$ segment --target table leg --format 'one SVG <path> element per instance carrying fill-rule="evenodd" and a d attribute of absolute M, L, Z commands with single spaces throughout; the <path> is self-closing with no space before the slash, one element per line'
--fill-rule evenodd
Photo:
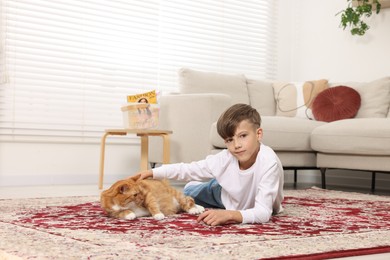
<path fill-rule="evenodd" d="M 146 171 L 148 168 L 148 146 L 149 144 L 148 135 L 139 135 L 141 138 L 141 160 L 140 167 L 141 171 Z"/>
<path fill-rule="evenodd" d="M 99 180 L 98 185 L 99 189 L 102 189 L 103 187 L 104 168 L 105 150 L 105 145 L 107 136 L 111 133 L 105 133 L 101 139 L 101 146 L 100 161 L 99 176 Z"/>
<path fill-rule="evenodd" d="M 170 161 L 170 138 L 168 134 L 164 134 L 163 136 L 162 134 L 163 142 L 163 164 L 168 164 Z"/>

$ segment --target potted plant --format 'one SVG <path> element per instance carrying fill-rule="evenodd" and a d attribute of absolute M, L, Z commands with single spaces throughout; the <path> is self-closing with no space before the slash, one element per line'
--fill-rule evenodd
<path fill-rule="evenodd" d="M 336 14 L 337 15 L 341 14 L 341 20 L 340 25 L 344 30 L 348 27 L 350 27 L 350 31 L 352 35 L 357 35 L 361 36 L 365 34 L 368 29 L 370 28 L 365 21 L 365 19 L 371 16 L 374 9 L 377 15 L 380 11 L 381 7 L 381 3 L 377 0 L 347 0 L 349 6 L 345 9 Z"/>

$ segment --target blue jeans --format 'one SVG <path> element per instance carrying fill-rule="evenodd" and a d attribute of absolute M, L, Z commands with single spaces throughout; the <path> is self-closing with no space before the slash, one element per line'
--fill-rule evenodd
<path fill-rule="evenodd" d="M 203 183 L 189 186 L 184 188 L 183 193 L 188 196 L 190 196 L 194 198 L 196 204 L 200 205 L 207 208 L 218 208 L 225 209 L 224 205 L 222 204 L 221 197 L 221 191 L 222 187 L 219 184 L 215 179 L 213 179 L 208 182 Z"/>

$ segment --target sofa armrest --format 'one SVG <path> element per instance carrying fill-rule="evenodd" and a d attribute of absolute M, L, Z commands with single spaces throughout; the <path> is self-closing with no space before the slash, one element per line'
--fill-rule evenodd
<path fill-rule="evenodd" d="M 200 94 L 182 94 L 162 96 L 160 99 L 160 109 L 159 128 L 174 131 L 170 138 L 170 162 L 173 163 L 197 161 L 203 159 L 210 153 L 211 147 L 209 136 L 211 125 L 218 119 L 222 112 L 226 110 L 231 104 L 231 97 L 225 94 L 204 93 Z M 149 161 L 155 163 L 162 163 L 162 141 L 157 137 L 151 137 L 149 145 Z"/>

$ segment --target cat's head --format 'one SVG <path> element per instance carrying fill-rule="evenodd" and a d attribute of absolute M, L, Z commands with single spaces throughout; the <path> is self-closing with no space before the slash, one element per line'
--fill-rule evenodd
<path fill-rule="evenodd" d="M 131 179 L 121 180 L 116 182 L 108 189 L 102 192 L 100 197 L 101 207 L 110 215 L 130 208 L 130 205 L 133 203 L 138 204 L 142 202 L 144 196 L 142 192 L 142 188 L 136 180 L 135 178 L 129 178 Z"/>

